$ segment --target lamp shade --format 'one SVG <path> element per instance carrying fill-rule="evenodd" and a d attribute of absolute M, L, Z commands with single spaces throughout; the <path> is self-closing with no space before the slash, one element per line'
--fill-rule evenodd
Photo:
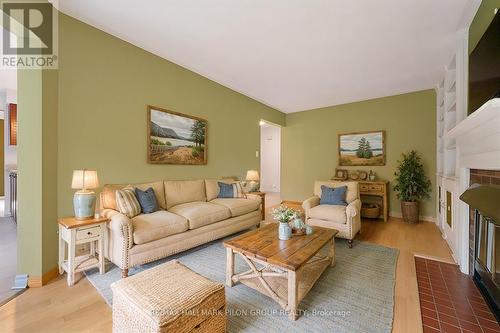
<path fill-rule="evenodd" d="M 72 189 L 96 189 L 99 185 L 98 179 L 97 172 L 93 170 L 89 170 L 83 169 L 85 170 L 74 170 L 73 172 L 72 185 Z"/>
<path fill-rule="evenodd" d="M 259 174 L 257 170 L 249 170 L 247 171 L 246 180 L 249 181 L 259 181 Z"/>

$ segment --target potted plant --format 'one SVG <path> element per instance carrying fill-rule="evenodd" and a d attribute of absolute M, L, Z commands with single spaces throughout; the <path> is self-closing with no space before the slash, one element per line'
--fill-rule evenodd
<path fill-rule="evenodd" d="M 408 153 L 402 153 L 402 161 L 398 161 L 399 164 L 395 173 L 395 181 L 394 190 L 398 192 L 397 196 L 401 201 L 401 209 L 404 221 L 408 223 L 416 223 L 419 219 L 419 200 L 430 198 L 431 183 L 425 174 L 421 159 L 417 152 L 413 150 Z"/>
<path fill-rule="evenodd" d="M 272 212 L 273 219 L 279 222 L 279 240 L 286 240 L 290 239 L 292 234 L 292 230 L 289 224 L 290 221 L 296 217 L 296 212 L 292 209 L 286 206 L 282 205 L 277 208 L 273 209 Z"/>

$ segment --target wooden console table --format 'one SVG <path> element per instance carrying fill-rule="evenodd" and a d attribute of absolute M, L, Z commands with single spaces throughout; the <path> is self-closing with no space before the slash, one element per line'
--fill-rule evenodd
<path fill-rule="evenodd" d="M 388 191 L 389 181 L 357 181 L 359 185 L 360 196 L 368 196 L 377 197 L 381 198 L 382 202 L 382 214 L 378 217 L 383 219 L 386 223 L 389 215 L 389 206 Z M 353 180 L 341 180 L 333 179 L 333 181 L 355 181 Z"/>

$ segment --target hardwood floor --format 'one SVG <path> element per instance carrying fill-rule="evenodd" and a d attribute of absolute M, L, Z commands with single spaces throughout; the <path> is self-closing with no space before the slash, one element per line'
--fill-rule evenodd
<path fill-rule="evenodd" d="M 0 308 L 0 332 L 110 332 L 112 323 L 111 318 L 111 310 L 90 283 L 85 279 L 80 280 L 74 287 L 67 287 L 65 279 L 60 277 L 44 287 L 31 289 L 24 293 Z M 428 222 L 424 222 L 414 225 L 405 224 L 400 219 L 390 218 L 388 222 L 376 221 L 362 221 L 362 234 L 358 236 L 359 240 L 383 245 L 400 249 L 397 268 L 395 294 L 394 332 L 422 332 L 415 268 L 413 256 L 414 253 L 443 259 L 448 261 L 452 260 L 449 249 L 435 224 Z"/>

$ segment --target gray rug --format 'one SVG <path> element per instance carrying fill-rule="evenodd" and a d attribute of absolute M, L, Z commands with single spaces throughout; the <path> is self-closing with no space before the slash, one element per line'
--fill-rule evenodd
<path fill-rule="evenodd" d="M 226 287 L 226 299 L 228 311 L 228 332 L 277 332 L 281 331 L 302 332 L 391 332 L 393 319 L 395 272 L 399 250 L 357 241 L 350 250 L 344 240 L 336 240 L 336 266 L 326 270 L 309 293 L 298 306 L 302 314 L 296 322 L 291 322 L 276 302 L 242 284 L 238 284 L 231 288 Z M 176 258 L 195 271 L 213 280 L 225 283 L 225 259 L 226 253 L 221 241 L 216 241 L 165 259 L 130 269 L 130 274 L 135 274 L 146 269 Z M 109 305 L 113 303 L 110 285 L 121 278 L 121 270 L 112 264 L 108 264 L 105 275 L 100 275 L 97 270 L 91 270 L 86 273 L 87 277 Z M 236 255 L 236 272 L 247 270 L 246 264 Z"/>

